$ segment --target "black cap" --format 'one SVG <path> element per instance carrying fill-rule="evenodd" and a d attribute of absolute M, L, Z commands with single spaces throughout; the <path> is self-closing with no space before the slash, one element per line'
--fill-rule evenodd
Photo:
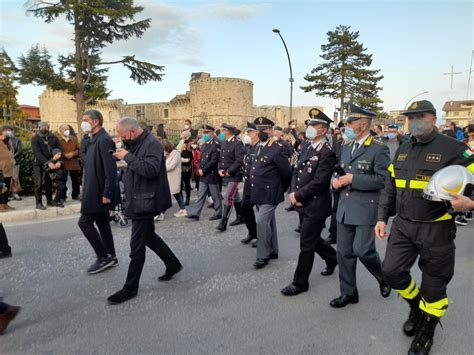
<path fill-rule="evenodd" d="M 376 115 L 373 111 L 367 110 L 357 106 L 353 104 L 348 104 L 347 107 L 346 121 L 349 122 L 353 122 L 363 118 L 368 119 L 373 119 Z"/>
<path fill-rule="evenodd" d="M 225 123 L 224 122 L 221 126 L 221 128 L 229 130 L 232 134 L 235 134 L 236 128 L 235 126 Z"/>
<path fill-rule="evenodd" d="M 246 126 L 246 130 L 249 131 L 253 131 L 257 129 L 256 125 L 255 124 L 251 122 L 247 122 Z"/>
<path fill-rule="evenodd" d="M 411 114 L 428 112 L 432 113 L 436 116 L 436 110 L 432 103 L 426 100 L 420 100 L 422 101 L 417 101 L 413 102 L 404 113 L 402 114 L 406 116 Z"/>
<path fill-rule="evenodd" d="M 258 130 L 262 130 L 266 129 L 271 128 L 274 126 L 274 122 L 269 119 L 265 117 L 259 117 L 254 120 L 255 125 Z"/>
<path fill-rule="evenodd" d="M 203 125 L 202 128 L 203 130 L 208 131 L 215 131 L 215 128 L 213 126 L 209 125 L 205 124 L 207 125 Z"/>
<path fill-rule="evenodd" d="M 326 124 L 328 125 L 334 121 L 332 120 L 320 110 L 316 108 L 312 108 L 309 112 L 309 115 L 310 119 L 308 123 L 308 125 L 319 124 Z"/>
<path fill-rule="evenodd" d="M 57 154 L 58 153 L 62 153 L 61 149 L 55 148 L 52 150 L 52 154 L 53 156 Z"/>
<path fill-rule="evenodd" d="M 236 128 L 235 127 L 234 134 L 234 135 L 239 136 L 240 135 L 242 131 L 240 129 Z"/>

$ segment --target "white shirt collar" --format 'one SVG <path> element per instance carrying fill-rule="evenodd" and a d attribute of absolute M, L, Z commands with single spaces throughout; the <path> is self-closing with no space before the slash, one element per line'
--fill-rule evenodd
<path fill-rule="evenodd" d="M 235 136 L 232 136 L 226 140 L 229 142 L 234 138 L 234 137 Z"/>
<path fill-rule="evenodd" d="M 325 141 L 324 137 L 321 138 L 317 141 L 313 143 L 312 141 L 311 143 L 311 147 L 312 145 L 313 149 L 315 149 Z"/>

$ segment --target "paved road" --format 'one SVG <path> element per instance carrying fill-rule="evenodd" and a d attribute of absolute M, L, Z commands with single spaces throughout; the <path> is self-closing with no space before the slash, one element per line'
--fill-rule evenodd
<path fill-rule="evenodd" d="M 77 217 L 40 223 L 6 226 L 15 257 L 0 261 L 0 292 L 8 302 L 21 305 L 23 310 L 4 336 L 0 337 L 0 354 L 49 353 L 167 353 L 186 354 L 195 353 L 240 354 L 270 353 L 339 354 L 406 354 L 411 340 L 402 334 L 400 327 L 407 314 L 407 305 L 394 294 L 388 299 L 382 299 L 375 281 L 361 264 L 358 270 L 360 303 L 338 310 L 328 307 L 329 300 L 339 295 L 338 276 L 324 277 L 318 275 L 324 264 L 317 258 L 309 292 L 294 298 L 284 298 L 278 291 L 290 282 L 295 268 L 298 249 L 298 237 L 293 231 L 297 219 L 295 213 L 288 213 L 280 206 L 277 217 L 280 239 L 280 258 L 263 270 L 253 270 L 256 250 L 238 243 L 245 234 L 245 226 L 232 227 L 225 234 L 217 234 L 214 229 L 217 222 L 209 222 L 210 211 L 206 209 L 201 222 L 174 219 L 170 210 L 165 221 L 157 223 L 157 230 L 169 243 L 183 262 L 185 269 L 176 279 L 167 283 L 160 283 L 155 280 L 165 269 L 155 254 L 148 252 L 138 297 L 128 303 L 117 306 L 108 306 L 105 299 L 122 286 L 127 272 L 130 228 L 113 227 L 121 266 L 91 277 L 84 272 L 93 260 L 92 250 L 76 226 Z M 471 226 L 458 229 L 456 273 L 449 287 L 450 307 L 443 321 L 444 329 L 438 328 L 432 354 L 473 354 L 474 287 L 473 281 L 474 221 Z M 378 243 L 379 250 L 383 253 L 386 243 Z"/>

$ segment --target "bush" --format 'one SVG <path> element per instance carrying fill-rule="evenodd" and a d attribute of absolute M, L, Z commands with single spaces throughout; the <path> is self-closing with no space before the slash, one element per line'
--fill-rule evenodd
<path fill-rule="evenodd" d="M 20 180 L 23 190 L 21 194 L 24 195 L 30 195 L 34 193 L 33 167 L 34 160 L 34 156 L 32 150 L 30 141 L 22 140 L 22 156 L 20 166 Z"/>

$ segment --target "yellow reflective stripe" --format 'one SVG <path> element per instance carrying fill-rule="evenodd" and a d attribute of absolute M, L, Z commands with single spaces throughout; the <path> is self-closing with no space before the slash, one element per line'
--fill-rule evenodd
<path fill-rule="evenodd" d="M 409 187 L 411 189 L 423 189 L 428 185 L 428 181 L 412 180 L 410 180 Z"/>
<path fill-rule="evenodd" d="M 396 188 L 405 188 L 406 186 L 406 180 L 400 179 L 395 179 L 395 182 Z"/>
<path fill-rule="evenodd" d="M 474 163 L 471 163 L 471 164 L 467 166 L 467 169 L 472 173 L 470 174 L 474 174 Z"/>
<path fill-rule="evenodd" d="M 389 173 L 390 171 L 391 177 L 395 178 L 394 168 L 393 164 L 390 164 L 388 168 Z"/>
<path fill-rule="evenodd" d="M 415 282 L 413 278 L 412 277 L 410 284 L 406 289 L 402 290 L 394 290 L 397 291 L 403 298 L 408 299 L 413 299 L 418 295 L 419 291 L 418 287 L 417 287 Z"/>
<path fill-rule="evenodd" d="M 419 304 L 419 308 L 425 312 L 431 315 L 433 315 L 439 318 L 443 316 L 445 313 L 448 307 L 448 298 L 444 298 L 440 300 L 433 303 L 429 303 L 425 300 L 422 297 Z"/>
<path fill-rule="evenodd" d="M 434 222 L 443 221 L 452 219 L 452 215 L 450 213 L 446 213 L 446 214 L 433 221 Z"/>

